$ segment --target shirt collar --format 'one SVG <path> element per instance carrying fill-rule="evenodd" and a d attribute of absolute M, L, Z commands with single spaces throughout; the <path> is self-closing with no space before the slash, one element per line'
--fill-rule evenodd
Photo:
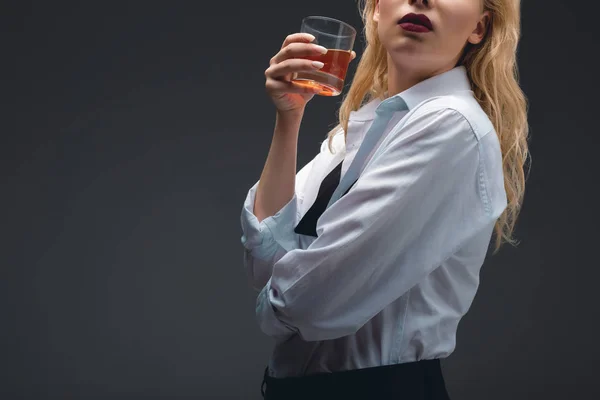
<path fill-rule="evenodd" d="M 384 100 L 378 99 L 374 99 L 363 106 L 359 110 L 351 112 L 350 117 L 350 121 L 369 121 L 374 119 L 377 110 L 387 106 L 398 107 L 410 110 L 422 102 L 433 97 L 441 96 L 463 91 L 471 91 L 470 83 L 465 66 L 458 66 L 444 73 L 431 77 L 415 85 L 404 91 Z"/>

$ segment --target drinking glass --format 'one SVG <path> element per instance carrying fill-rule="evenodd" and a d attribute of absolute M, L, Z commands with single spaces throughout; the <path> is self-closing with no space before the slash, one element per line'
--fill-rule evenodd
<path fill-rule="evenodd" d="M 299 72 L 294 80 L 298 85 L 312 87 L 319 89 L 318 95 L 327 96 L 338 96 L 342 91 L 351 57 L 351 52 L 353 48 L 356 36 L 356 30 L 347 23 L 332 18 L 321 16 L 308 16 L 302 20 L 301 32 L 312 34 L 316 38 L 312 43 L 320 45 L 328 49 L 327 54 L 305 57 L 309 60 L 324 62 L 324 67 L 316 71 Z"/>

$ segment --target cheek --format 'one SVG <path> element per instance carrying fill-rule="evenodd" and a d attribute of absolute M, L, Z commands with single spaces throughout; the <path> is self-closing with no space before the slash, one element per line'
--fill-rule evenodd
<path fill-rule="evenodd" d="M 468 35 L 475 27 L 474 23 L 477 19 L 478 11 L 480 0 L 439 0 L 437 3 L 438 10 L 440 13 L 440 17 L 443 22 L 445 34 L 454 37 Z"/>
<path fill-rule="evenodd" d="M 379 6 L 379 23 L 385 23 L 387 15 L 388 17 L 389 15 L 389 7 L 387 3 L 388 2 L 380 1 Z"/>
<path fill-rule="evenodd" d="M 379 17 L 381 22 L 388 24 L 393 20 L 397 18 L 399 11 L 403 5 L 406 6 L 407 0 L 379 0 Z"/>
<path fill-rule="evenodd" d="M 444 41 L 449 42 L 456 42 L 456 46 L 462 46 L 472 31 L 475 27 L 473 22 L 475 18 L 471 12 L 458 12 L 461 10 L 452 10 L 444 15 Z"/>
<path fill-rule="evenodd" d="M 397 13 L 393 12 L 393 4 L 390 4 L 390 2 L 380 1 L 379 8 L 379 18 L 378 25 L 377 29 L 380 37 L 387 37 L 392 34 L 391 31 L 395 26 L 395 22 L 392 22 L 392 20 Z"/>

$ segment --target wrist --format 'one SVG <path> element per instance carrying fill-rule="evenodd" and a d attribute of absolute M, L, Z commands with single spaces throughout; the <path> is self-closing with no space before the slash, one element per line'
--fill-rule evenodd
<path fill-rule="evenodd" d="M 276 118 L 276 122 L 275 133 L 282 133 L 286 135 L 289 135 L 294 133 L 298 134 L 301 123 L 303 118 L 304 110 L 296 110 L 292 111 L 284 111 L 286 112 L 277 111 Z"/>
<path fill-rule="evenodd" d="M 286 111 L 277 110 L 276 115 L 276 120 L 286 123 L 298 123 L 302 120 L 304 113 L 304 108 L 299 109 Z"/>

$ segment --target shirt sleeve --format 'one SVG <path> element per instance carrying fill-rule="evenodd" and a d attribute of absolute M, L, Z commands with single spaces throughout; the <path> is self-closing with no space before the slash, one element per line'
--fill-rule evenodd
<path fill-rule="evenodd" d="M 299 235 L 293 231 L 299 221 L 298 202 L 298 188 L 302 187 L 314 163 L 314 158 L 296 174 L 296 190 L 292 199 L 275 214 L 259 222 L 254 212 L 254 205 L 258 182 L 249 190 L 242 209 L 241 220 L 242 233 L 241 241 L 244 248 L 244 265 L 250 286 L 257 290 L 264 287 L 271 275 L 273 264 L 289 251 L 299 247 Z"/>
<path fill-rule="evenodd" d="M 485 212 L 481 197 L 478 141 L 467 120 L 457 111 L 447 108 L 423 106 L 392 136 L 385 149 L 369 163 L 352 189 L 323 213 L 317 224 L 318 238 L 307 248 L 290 250 L 273 265 L 271 277 L 257 297 L 256 314 L 260 329 L 268 335 L 283 340 L 296 333 L 307 341 L 334 339 L 354 333 L 385 307 L 405 293 L 445 261 L 470 237 L 478 233 L 497 217 Z"/>

